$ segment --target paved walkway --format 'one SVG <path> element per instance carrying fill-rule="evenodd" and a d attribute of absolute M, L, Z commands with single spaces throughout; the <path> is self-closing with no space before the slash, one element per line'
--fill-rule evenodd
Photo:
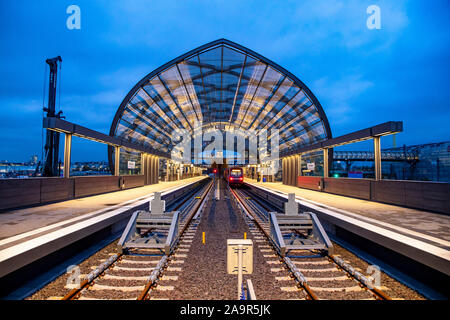
<path fill-rule="evenodd" d="M 329 209 L 334 209 L 340 213 L 386 228 L 435 245 L 446 249 L 450 249 L 450 216 L 446 215 L 381 203 L 342 196 L 285 185 L 275 182 L 259 182 L 247 178 L 246 182 L 273 190 L 280 191 L 284 193 L 295 193 L 298 199 L 315 204 L 319 204 L 325 206 Z"/>
<path fill-rule="evenodd" d="M 106 210 L 114 208 L 147 196 L 151 196 L 156 191 L 161 192 L 205 178 L 203 177 L 195 177 L 179 181 L 163 182 L 156 184 L 103 194 L 54 203 L 40 206 L 14 210 L 0 214 L 0 240 L 12 237 L 16 235 L 27 233 L 40 228 L 54 226 L 58 224 L 67 223 L 72 219 L 77 219 L 77 221 L 85 215 L 91 216 L 94 213 L 99 213 Z M 2 245 L 5 241 L 0 241 L 0 249 Z"/>

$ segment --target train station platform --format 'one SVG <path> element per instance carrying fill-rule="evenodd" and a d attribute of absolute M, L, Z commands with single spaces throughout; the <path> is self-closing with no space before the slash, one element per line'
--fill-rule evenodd
<path fill-rule="evenodd" d="M 205 177 L 200 176 L 177 181 L 163 182 L 155 184 L 124 190 L 69 200 L 50 204 L 12 210 L 0 214 L 0 250 L 5 248 L 5 243 L 11 242 L 11 237 L 19 235 L 24 235 L 44 227 L 56 227 L 55 223 L 61 223 L 65 224 L 77 221 L 83 218 L 87 214 L 99 213 L 106 209 L 114 208 L 117 206 L 135 201 L 152 194 L 156 191 L 162 192 L 197 181 Z"/>
<path fill-rule="evenodd" d="M 450 216 L 431 212 L 370 201 L 337 195 L 290 186 L 275 182 L 259 182 L 247 178 L 246 181 L 252 184 L 285 193 L 295 193 L 298 199 L 306 203 L 317 204 L 335 210 L 340 213 L 359 219 L 366 222 L 373 223 L 380 226 L 411 237 L 437 246 L 445 249 L 450 250 Z"/>
<path fill-rule="evenodd" d="M 65 247 L 90 236 L 106 228 L 113 229 L 107 232 L 119 231 L 124 221 L 128 221 L 127 217 L 135 210 L 147 204 L 154 192 L 167 193 L 193 184 L 207 177 L 205 175 L 177 181 L 165 182 L 119 191 L 49 204 L 39 206 L 13 210 L 0 214 L 0 278 Z"/>
<path fill-rule="evenodd" d="M 353 234 L 357 236 L 352 240 L 357 246 L 362 245 L 364 252 L 371 248 L 378 251 L 378 255 L 386 259 L 396 267 L 400 267 L 417 262 L 425 277 L 436 271 L 442 275 L 441 279 L 449 279 L 450 271 L 450 216 L 436 213 L 365 200 L 305 189 L 276 182 L 259 182 L 247 178 L 246 182 L 252 185 L 280 195 L 286 198 L 288 193 L 295 193 L 297 202 L 307 210 L 315 211 L 329 233 L 336 238 L 350 239 Z M 395 265 L 394 261 L 402 261 Z"/>

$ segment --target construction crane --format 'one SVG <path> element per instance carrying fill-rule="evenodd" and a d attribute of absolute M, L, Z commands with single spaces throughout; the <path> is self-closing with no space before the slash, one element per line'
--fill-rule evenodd
<path fill-rule="evenodd" d="M 59 132 L 52 131 L 47 129 L 46 133 L 45 156 L 45 160 L 43 170 L 43 176 L 48 177 L 54 176 L 58 176 L 59 169 L 59 165 L 58 161 L 59 157 Z M 56 113 L 55 109 L 57 78 L 58 62 L 63 62 L 60 56 L 56 57 L 51 59 L 47 59 L 46 62 L 50 67 L 49 82 L 49 89 L 48 106 L 42 110 L 47 111 L 46 117 L 65 118 L 61 116 L 62 110 Z"/>

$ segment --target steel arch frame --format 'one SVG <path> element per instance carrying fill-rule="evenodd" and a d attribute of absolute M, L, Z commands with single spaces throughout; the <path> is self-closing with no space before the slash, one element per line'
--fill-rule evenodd
<path fill-rule="evenodd" d="M 323 123 L 326 134 L 328 139 L 332 138 L 332 132 L 326 115 L 319 101 L 307 86 L 293 74 L 276 63 L 245 47 L 229 40 L 222 38 L 203 45 L 187 52 L 173 59 L 154 70 L 141 79 L 128 93 L 125 97 L 117 110 L 112 122 L 109 135 L 114 136 L 117 125 L 126 106 L 139 89 L 151 79 L 167 69 L 201 52 L 221 45 L 225 45 L 237 49 L 245 54 L 253 57 L 270 66 L 285 76 L 289 77 L 298 87 L 305 91 L 308 96 L 316 107 L 318 113 Z M 113 161 L 112 157 L 113 149 L 112 147 L 108 147 L 108 159 L 111 170 Z"/>

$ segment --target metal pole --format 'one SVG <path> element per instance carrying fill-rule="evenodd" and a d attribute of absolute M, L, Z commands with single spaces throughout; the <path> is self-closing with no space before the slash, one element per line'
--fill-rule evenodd
<path fill-rule="evenodd" d="M 295 181 L 296 173 L 296 166 L 295 161 L 296 163 L 296 158 L 297 157 L 293 156 L 291 158 L 291 172 L 290 185 L 292 186 L 296 185 Z"/>
<path fill-rule="evenodd" d="M 157 159 L 156 157 L 152 155 L 149 161 L 149 168 L 151 168 L 150 171 L 149 176 L 149 180 L 151 184 L 153 184 L 157 183 L 156 177 L 157 171 L 156 166 L 157 164 L 156 159 Z"/>
<path fill-rule="evenodd" d="M 146 175 L 147 171 L 146 164 L 146 157 L 145 153 L 141 153 L 141 175 L 143 175 L 144 179 L 144 185 L 148 184 L 147 183 Z"/>
<path fill-rule="evenodd" d="M 153 180 L 155 184 L 158 184 L 159 182 L 159 157 L 155 156 L 154 161 L 154 168 L 155 166 L 154 175 L 154 180 Z"/>
<path fill-rule="evenodd" d="M 240 300 L 242 292 L 242 280 L 243 256 L 243 245 L 239 244 L 241 245 L 238 245 L 238 300 Z"/>
<path fill-rule="evenodd" d="M 153 155 L 147 154 L 146 161 L 146 172 L 147 184 L 153 184 L 154 166 Z"/>
<path fill-rule="evenodd" d="M 115 176 L 119 176 L 120 174 L 120 147 L 116 146 L 115 149 L 115 165 L 114 174 Z"/>
<path fill-rule="evenodd" d="M 68 133 L 66 133 L 65 135 L 65 139 L 64 158 L 64 178 L 69 178 L 70 176 L 70 172 L 71 152 L 71 148 L 72 134 Z"/>
<path fill-rule="evenodd" d="M 323 171 L 323 176 L 324 178 L 328 178 L 329 176 L 329 168 L 328 149 L 323 149 L 323 164 L 324 162 Z"/>
<path fill-rule="evenodd" d="M 300 153 L 298 161 L 299 163 L 299 168 L 298 175 L 301 176 L 302 176 L 302 156 Z"/>
<path fill-rule="evenodd" d="M 47 129 L 47 134 L 45 148 L 45 163 L 43 169 L 43 176 L 49 177 L 52 176 L 59 176 L 59 165 L 58 161 L 59 157 L 59 132 L 52 131 Z M 48 103 L 47 108 L 43 108 L 47 113 L 47 117 L 55 117 L 60 118 L 61 112 L 57 114 L 55 108 L 56 97 L 57 77 L 58 62 L 62 62 L 60 55 L 58 57 L 46 60 L 46 63 L 50 66 L 49 83 L 49 92 Z"/>
<path fill-rule="evenodd" d="M 374 158 L 375 176 L 375 180 L 381 180 L 382 177 L 381 172 L 381 151 L 380 136 L 376 136 L 378 137 L 374 137 Z"/>

